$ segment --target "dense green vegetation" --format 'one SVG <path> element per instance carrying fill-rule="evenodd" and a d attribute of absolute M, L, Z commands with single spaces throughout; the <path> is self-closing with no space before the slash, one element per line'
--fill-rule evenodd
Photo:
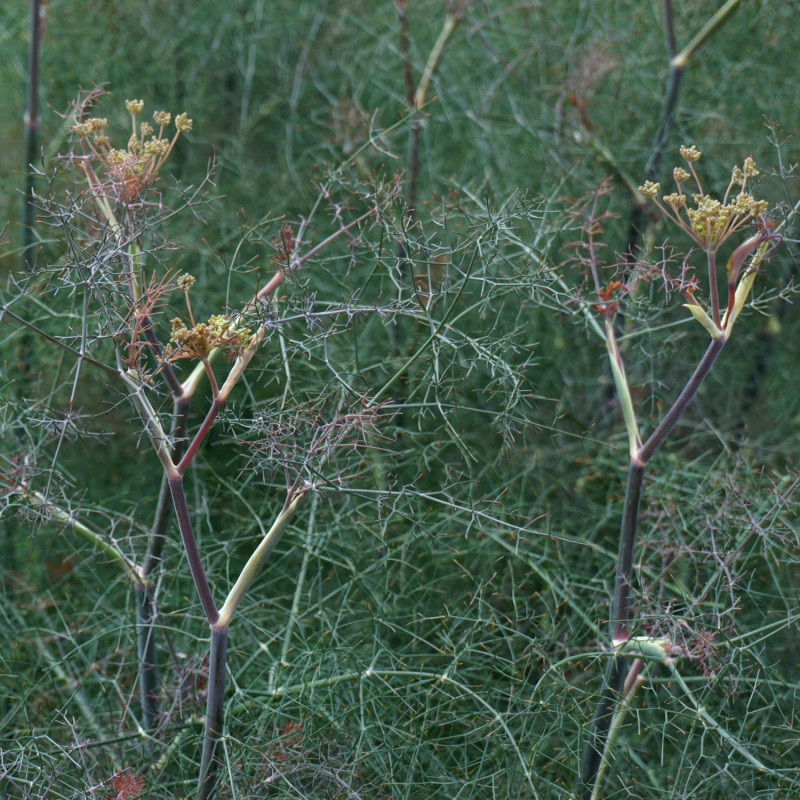
<path fill-rule="evenodd" d="M 196 797 L 209 692 L 209 615 L 194 584 L 164 477 L 214 406 L 219 412 L 179 481 L 213 603 L 219 607 L 276 518 L 287 528 L 230 621 L 224 725 L 211 792 L 222 798 L 567 798 L 576 788 L 609 657 L 616 560 L 632 448 L 605 341 L 618 341 L 641 442 L 655 431 L 709 346 L 709 332 L 683 307 L 694 268 L 698 303 L 710 308 L 705 253 L 636 188 L 650 178 L 671 193 L 681 145 L 697 145 L 704 155 L 695 165 L 706 194 L 720 197 L 748 155 L 759 164 L 746 189 L 770 204 L 748 260 L 770 247 L 734 331 L 690 405 L 646 467 L 632 565 L 630 634 L 642 638 L 642 680 L 608 746 L 600 798 L 774 798 L 800 795 L 796 751 L 798 597 L 798 323 L 793 309 L 799 191 L 794 170 L 800 101 L 796 4 L 783 2 L 403 2 L 53 2 L 48 3 L 41 42 L 33 269 L 23 260 L 24 114 L 30 19 L 20 3 L 0 7 L 0 219 L 4 227 L 0 297 L 0 798 Z M 117 170 L 103 147 L 87 163 L 72 103 L 100 84 L 106 88 L 83 118 L 105 118 L 111 144 L 124 150 L 131 126 L 125 100 L 145 100 L 137 124 L 161 108 L 193 119 L 151 181 Z M 211 359 L 216 392 L 183 333 L 215 315 L 226 315 L 228 358 Z M 760 229 L 750 218 L 718 251 L 719 303 L 727 307 L 727 258 Z M 186 418 L 160 463 L 146 427 L 148 407 L 166 430 Z M 257 333 L 261 337 L 225 403 L 213 401 Z M 172 339 L 168 370 L 146 342 L 145 307 L 162 347 Z M 169 370 L 179 383 L 198 375 L 197 387 L 179 410 Z M 669 659 L 647 649 L 644 638 L 671 646 Z M 249 303 L 277 271 L 284 281 Z M 157 647 L 149 670 L 143 640 Z"/>

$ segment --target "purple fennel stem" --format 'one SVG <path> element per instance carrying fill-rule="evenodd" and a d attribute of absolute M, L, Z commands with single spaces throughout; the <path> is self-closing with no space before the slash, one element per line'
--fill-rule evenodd
<path fill-rule="evenodd" d="M 168 478 L 169 486 L 171 493 L 182 540 L 189 564 L 190 570 L 199 598 L 209 624 L 214 625 L 218 618 L 218 611 L 215 605 L 202 563 L 194 534 L 186 501 L 182 476 Z"/>
<path fill-rule="evenodd" d="M 640 502 L 645 472 L 650 459 L 664 442 L 691 402 L 724 346 L 726 339 L 721 337 L 712 340 L 689 380 L 655 431 L 633 455 L 630 462 L 616 568 L 612 616 L 612 641 L 617 644 L 627 641 L 630 636 L 630 591 L 632 579 L 633 560 Z M 629 670 L 627 656 L 617 655 L 610 659 L 589 736 L 584 749 L 580 770 L 578 793 L 580 800 L 591 800 L 594 796 L 595 783 L 606 749 L 610 727 L 615 710 L 633 686 L 636 676 L 642 667 L 637 658 Z"/>
<path fill-rule="evenodd" d="M 615 643 L 629 639 L 630 605 L 630 590 L 632 581 L 633 561 L 640 503 L 646 466 L 632 460 L 629 469 L 620 533 L 618 556 L 616 567 L 615 584 L 612 613 L 612 639 Z"/>
<path fill-rule="evenodd" d="M 219 749 L 224 723 L 224 697 L 226 677 L 226 657 L 228 633 L 228 627 L 212 625 L 209 656 L 209 670 L 206 715 L 204 729 L 199 779 L 196 799 L 206 800 L 214 794 L 220 765 Z"/>
<path fill-rule="evenodd" d="M 713 339 L 691 377 L 670 409 L 655 430 L 640 449 L 638 455 L 641 462 L 646 465 L 666 439 L 687 408 L 705 379 L 727 340 L 723 337 Z"/>

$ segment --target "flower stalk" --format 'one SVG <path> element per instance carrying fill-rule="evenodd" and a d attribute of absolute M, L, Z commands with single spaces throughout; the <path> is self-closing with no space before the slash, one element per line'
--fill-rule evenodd
<path fill-rule="evenodd" d="M 695 167 L 702 153 L 694 146 L 679 149 L 688 168 L 676 167 L 672 173 L 678 192 L 659 198 L 660 185 L 649 180 L 638 189 L 642 195 L 653 200 L 665 216 L 681 228 L 706 255 L 710 304 L 707 310 L 697 298 L 693 282 L 681 286 L 689 312 L 710 333 L 711 341 L 692 374 L 660 422 L 644 443 L 640 443 L 635 412 L 612 320 L 617 305 L 609 302 L 611 290 L 601 288 L 592 238 L 596 228 L 589 224 L 589 263 L 600 303 L 596 307 L 605 317 L 605 333 L 611 367 L 629 439 L 630 458 L 619 540 L 611 614 L 611 637 L 613 654 L 608 661 L 600 694 L 580 765 L 578 794 L 584 800 L 594 800 L 598 797 L 610 750 L 631 697 L 637 686 L 641 665 L 638 659 L 629 667 L 629 646 L 631 639 L 631 592 L 638 517 L 647 466 L 684 414 L 709 373 L 731 335 L 733 327 L 751 292 L 759 264 L 782 241 L 778 233 L 771 233 L 761 219 L 768 208 L 766 202 L 755 199 L 747 189 L 747 180 L 759 174 L 755 163 L 749 156 L 741 167 L 734 167 L 728 187 L 721 202 L 705 194 Z M 756 221 L 760 230 L 736 248 L 727 263 L 727 305 L 723 315 L 719 304 L 716 255 L 724 243 L 747 223 Z M 691 203 L 683 187 L 691 179 L 698 189 L 691 195 Z"/>

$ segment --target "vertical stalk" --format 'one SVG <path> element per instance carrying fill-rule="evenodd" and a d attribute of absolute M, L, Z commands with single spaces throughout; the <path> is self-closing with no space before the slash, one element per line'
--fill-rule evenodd
<path fill-rule="evenodd" d="M 406 215 L 409 222 L 413 222 L 416 216 L 417 194 L 417 184 L 420 166 L 419 151 L 419 141 L 423 120 L 420 110 L 425 103 L 431 82 L 440 64 L 445 47 L 457 25 L 459 17 L 455 12 L 448 11 L 436 42 L 430 52 L 422 75 L 416 90 L 414 90 L 408 53 L 408 27 L 405 13 L 407 2 L 398 3 L 398 10 L 401 26 L 401 49 L 404 59 L 404 72 L 408 104 L 414 115 L 409 135 L 408 175 L 407 180 Z"/>
<path fill-rule="evenodd" d="M 690 60 L 698 50 L 718 28 L 724 24 L 737 8 L 742 0 L 729 0 L 715 12 L 686 46 L 678 53 L 675 33 L 672 0 L 664 0 L 664 21 L 667 50 L 670 58 L 666 92 L 658 127 L 651 148 L 651 152 L 645 170 L 644 179 L 655 181 L 658 175 L 677 107 L 683 78 Z M 644 204 L 637 198 L 633 206 L 627 239 L 625 253 L 632 260 L 632 256 L 639 247 L 645 210 Z"/>
<path fill-rule="evenodd" d="M 228 625 L 220 626 L 212 625 L 209 656 L 209 673 L 207 691 L 207 702 L 200 771 L 197 794 L 197 800 L 206 800 L 212 796 L 215 788 L 220 764 L 219 749 L 224 721 L 224 697 L 226 674 L 226 656 L 228 633 Z"/>
<path fill-rule="evenodd" d="M 144 565 L 144 574 L 146 578 L 150 576 L 160 562 L 172 508 L 170 488 L 166 473 L 162 477 L 161 486 L 153 523 L 149 536 L 147 556 Z M 185 441 L 186 419 L 190 402 L 189 398 L 183 397 L 174 401 L 170 436 L 171 442 L 170 454 L 173 462 L 178 464 L 185 448 Z"/>
<path fill-rule="evenodd" d="M 609 733 L 616 715 L 626 700 L 626 677 L 628 673 L 628 657 L 619 653 L 619 649 L 630 637 L 630 594 L 639 510 L 643 484 L 647 465 L 684 413 L 702 384 L 725 344 L 727 337 L 723 335 L 713 339 L 688 381 L 660 423 L 642 446 L 635 448 L 631 455 L 620 531 L 614 593 L 612 603 L 612 646 L 617 652 L 608 662 L 600 695 L 582 757 L 579 778 L 578 796 L 584 800 L 593 800 L 598 797 L 599 786 L 609 749 Z M 612 358 L 618 348 L 608 347 Z M 607 333 L 614 340 L 614 332 L 607 327 Z"/>
<path fill-rule="evenodd" d="M 157 645 L 155 633 L 155 621 L 156 613 L 151 576 L 160 562 L 171 513 L 171 500 L 168 480 L 164 475 L 148 541 L 148 552 L 144 563 L 142 581 L 135 587 L 137 622 L 137 645 L 141 709 L 144 730 L 150 735 L 156 730 L 160 711 L 159 697 L 160 693 L 157 659 Z M 173 460 L 178 460 L 183 449 L 183 437 L 189 400 L 182 399 L 175 402 L 173 412 L 171 438 L 171 453 Z"/>
<path fill-rule="evenodd" d="M 160 690 L 157 667 L 157 651 L 154 626 L 155 608 L 151 585 L 147 582 L 135 586 L 135 592 L 137 619 L 137 647 L 141 709 L 144 730 L 149 734 L 153 733 L 157 725 L 159 710 L 159 694 Z"/>
<path fill-rule="evenodd" d="M 630 464 L 621 527 L 616 570 L 612 622 L 612 642 L 616 645 L 627 640 L 630 635 L 630 590 L 632 581 L 633 557 L 642 489 L 646 468 L 645 464 L 632 460 Z"/>
<path fill-rule="evenodd" d="M 633 458 L 630 463 L 620 533 L 611 624 L 612 628 L 612 643 L 616 646 L 630 638 L 630 590 L 632 579 L 634 549 L 640 503 L 646 465 Z M 596 708 L 588 741 L 584 749 L 580 773 L 583 799 L 594 797 L 596 783 L 605 754 L 610 730 L 615 711 L 624 699 L 622 691 L 627 673 L 627 656 L 617 655 L 608 661 L 600 697 Z"/>
<path fill-rule="evenodd" d="M 31 272 L 34 266 L 33 253 L 33 238 L 34 216 L 33 198 L 34 192 L 34 174 L 31 169 L 31 164 L 35 161 L 38 135 L 39 56 L 42 22 L 41 0 L 30 0 L 30 27 L 28 51 L 28 81 L 27 102 L 24 120 L 25 128 L 25 142 L 23 172 L 25 176 L 25 187 L 23 200 L 22 231 L 22 245 L 23 267 L 25 271 Z"/>

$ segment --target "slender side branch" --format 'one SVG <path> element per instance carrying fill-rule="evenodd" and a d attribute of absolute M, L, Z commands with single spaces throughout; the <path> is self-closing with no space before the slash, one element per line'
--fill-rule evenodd
<path fill-rule="evenodd" d="M 722 336 L 712 340 L 690 379 L 661 422 L 647 440 L 639 452 L 639 457 L 643 463 L 647 464 L 666 439 L 689 405 L 708 374 L 727 341 L 726 337 Z"/>
<path fill-rule="evenodd" d="M 180 532 L 193 580 L 203 609 L 210 625 L 216 624 L 219 616 L 201 560 L 195 537 L 185 496 L 182 477 L 179 475 L 167 477 L 172 497 Z"/>
<path fill-rule="evenodd" d="M 92 529 L 92 528 L 79 520 L 71 513 L 51 502 L 44 495 L 37 491 L 30 491 L 24 490 L 22 495 L 33 508 L 39 511 L 48 518 L 69 525 L 75 532 L 98 548 L 106 555 L 121 566 L 126 576 L 134 586 L 141 584 L 143 580 L 143 576 L 138 568 L 122 551 L 116 544 Z"/>
<path fill-rule="evenodd" d="M 218 396 L 213 402 L 206 416 L 195 434 L 176 468 L 177 472 L 180 476 L 184 475 L 199 448 L 212 426 L 225 402 Z"/>
<path fill-rule="evenodd" d="M 629 439 L 629 451 L 632 459 L 637 458 L 640 445 L 638 426 L 633 402 L 625 373 L 624 365 L 614 330 L 612 321 L 607 318 L 605 324 L 606 341 L 609 353 L 609 359 L 613 377 Z"/>
<path fill-rule="evenodd" d="M 165 433 L 158 417 L 143 389 L 143 385 L 136 375 L 131 371 L 125 372 L 120 370 L 119 375 L 130 391 L 130 395 L 141 415 L 147 434 L 168 477 L 178 477 L 179 474 L 171 456 L 168 438 Z"/>
<path fill-rule="evenodd" d="M 304 487 L 294 493 L 246 564 L 219 611 L 218 626 L 228 626 L 231 622 L 237 606 L 247 590 L 252 584 L 286 528 L 296 509 L 307 494 L 308 488 Z"/>
<path fill-rule="evenodd" d="M 702 27 L 689 43 L 671 61 L 672 66 L 684 68 L 695 53 L 718 28 L 725 23 L 740 4 L 742 0 L 729 0 L 722 6 L 713 15 Z"/>
<path fill-rule="evenodd" d="M 439 66 L 445 47 L 459 20 L 459 15 L 448 12 L 436 41 L 430 52 L 419 84 L 414 95 L 414 103 L 417 110 L 424 105 L 431 82 Z"/>

